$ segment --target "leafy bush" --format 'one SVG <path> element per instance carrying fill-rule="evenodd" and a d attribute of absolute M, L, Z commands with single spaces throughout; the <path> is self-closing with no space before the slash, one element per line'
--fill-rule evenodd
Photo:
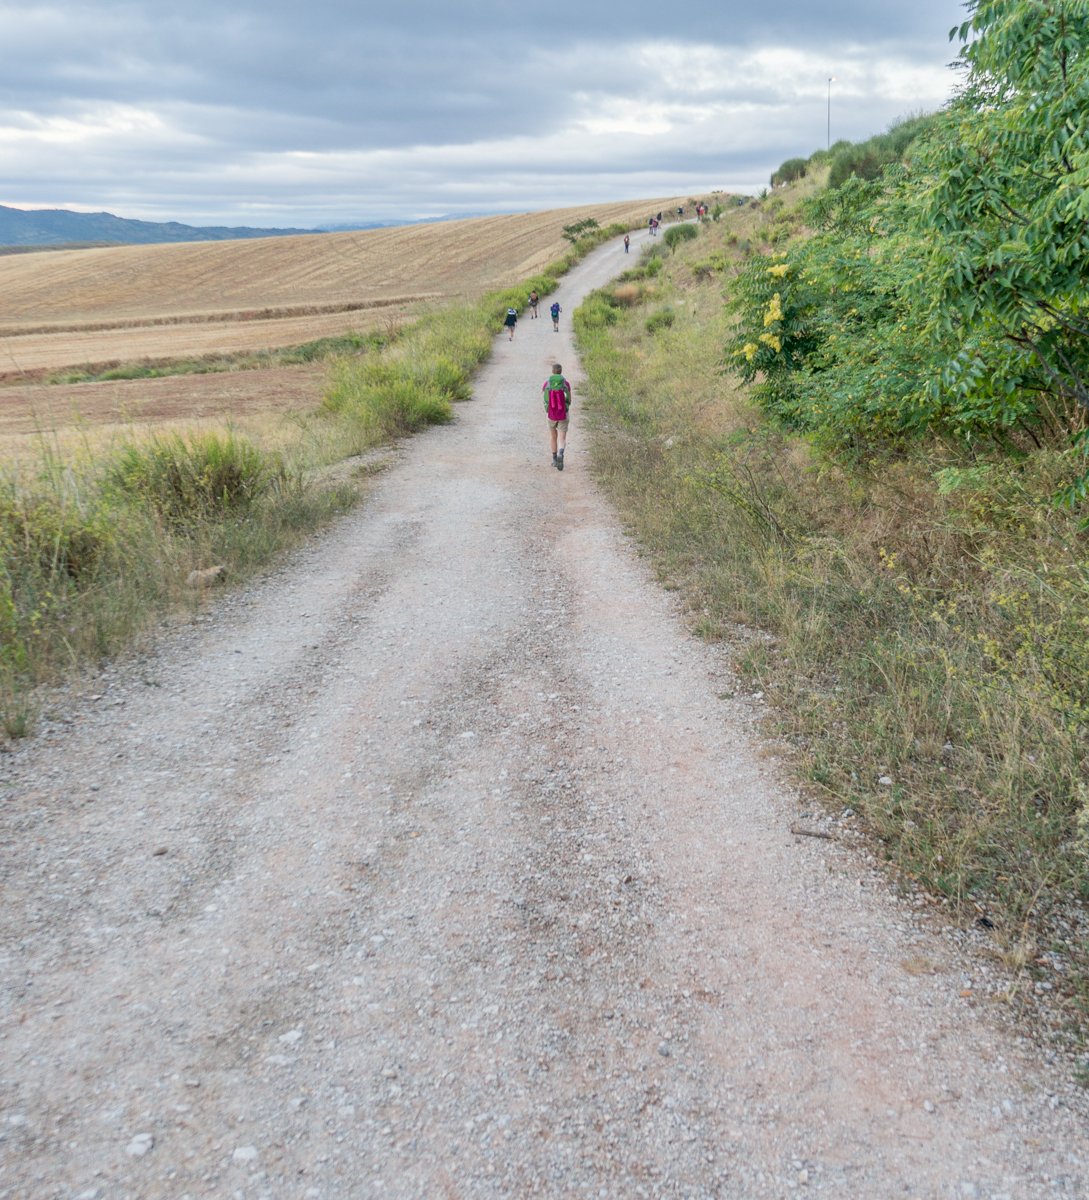
<path fill-rule="evenodd" d="M 681 242 L 694 239 L 699 236 L 699 229 L 697 225 L 690 223 L 678 223 L 668 227 L 663 236 L 663 242 L 675 253 L 677 247 Z"/>
<path fill-rule="evenodd" d="M 805 177 L 808 167 L 807 160 L 800 158 L 792 158 L 783 162 L 776 172 L 772 174 L 770 181 L 773 186 L 780 186 L 784 184 L 794 182 Z"/>
<path fill-rule="evenodd" d="M 650 315 L 645 322 L 645 328 L 647 332 L 652 334 L 660 330 L 669 328 L 673 325 L 675 318 L 675 314 L 673 310 L 668 307 Z"/>
<path fill-rule="evenodd" d="M 754 258 L 742 273 L 734 308 L 742 321 L 728 348 L 732 361 L 766 410 L 789 427 L 812 434 L 827 452 L 856 456 L 897 450 L 908 439 L 938 435 L 978 453 L 1029 455 L 1066 443 L 1070 472 L 1055 498 L 1078 508 L 1089 498 L 1083 431 L 1089 418 L 1089 246 L 1083 237 L 1089 192 L 1072 133 L 1089 103 L 1089 32 L 1040 7 L 1015 2 L 1016 20 L 1003 16 L 995 0 L 980 0 L 961 36 L 978 35 L 963 53 L 971 71 L 963 93 L 940 116 L 908 119 L 861 147 L 847 147 L 832 165 L 868 148 L 897 162 L 877 180 L 849 179 L 807 205 L 807 222 L 821 231 L 778 264 Z"/>
<path fill-rule="evenodd" d="M 118 491 L 146 502 L 168 519 L 180 523 L 189 523 L 250 505 L 268 486 L 270 479 L 270 462 L 256 447 L 231 433 L 224 436 L 211 432 L 186 435 L 179 433 L 153 438 L 143 443 L 130 443 L 122 448 L 108 473 L 108 480 Z"/>
<path fill-rule="evenodd" d="M 583 302 L 576 311 L 574 317 L 575 326 L 584 330 L 599 329 L 616 324 L 618 319 L 617 309 L 602 293 L 595 293 Z"/>
<path fill-rule="evenodd" d="M 855 145 L 839 143 L 833 149 L 828 184 L 830 188 L 838 188 L 853 175 L 862 180 L 871 181 L 881 178 L 886 169 L 903 162 L 914 142 L 934 127 L 937 120 L 935 116 L 912 116 L 894 123 L 885 134 L 877 135 L 865 142 Z"/>
<path fill-rule="evenodd" d="M 576 246 L 590 233 L 599 229 L 598 221 L 591 217 L 563 227 L 562 234 L 565 240 Z"/>
<path fill-rule="evenodd" d="M 7 564 L 18 558 L 32 565 L 35 571 L 52 580 L 66 577 L 76 581 L 85 581 L 92 578 L 111 541 L 112 530 L 102 514 L 78 503 L 73 496 L 66 502 L 48 492 L 30 493 L 16 488 L 9 482 L 0 501 L 0 546 Z"/>

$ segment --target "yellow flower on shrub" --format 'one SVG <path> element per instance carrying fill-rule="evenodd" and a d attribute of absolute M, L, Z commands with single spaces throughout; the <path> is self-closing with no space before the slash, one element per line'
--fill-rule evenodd
<path fill-rule="evenodd" d="M 754 355 L 759 348 L 757 344 L 750 342 L 745 345 L 739 353 L 743 353 L 745 356 L 747 361 L 751 361 Z"/>
<path fill-rule="evenodd" d="M 780 339 L 776 335 L 769 333 L 764 333 L 759 336 L 758 340 L 773 348 L 776 353 L 781 352 L 782 347 Z"/>
<path fill-rule="evenodd" d="M 765 328 L 770 325 L 778 321 L 781 321 L 783 316 L 780 303 L 780 293 L 775 293 L 770 302 L 764 318 L 764 322 Z"/>
<path fill-rule="evenodd" d="M 774 278 L 781 279 L 789 272 L 790 266 L 786 263 L 782 263 L 767 269 L 767 273 Z"/>

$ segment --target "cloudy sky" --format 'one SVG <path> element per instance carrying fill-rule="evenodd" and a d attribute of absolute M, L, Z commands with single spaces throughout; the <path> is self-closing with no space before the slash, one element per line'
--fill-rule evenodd
<path fill-rule="evenodd" d="M 21 207 L 61 207 L 185 223 L 313 226 L 331 222 L 523 210 L 714 188 L 755 190 L 784 157 L 807 154 L 825 143 L 827 78 L 836 75 L 832 89 L 832 136 L 857 140 L 882 129 L 899 114 L 942 104 L 954 83 L 948 32 L 965 14 L 952 0 L 727 0 L 682 4 L 585 0 L 417 0 L 412 5 L 370 0 L 203 0 L 84 4 L 57 1 L 0 6 L 0 43 L 6 48 L 0 82 L 0 203 Z"/>

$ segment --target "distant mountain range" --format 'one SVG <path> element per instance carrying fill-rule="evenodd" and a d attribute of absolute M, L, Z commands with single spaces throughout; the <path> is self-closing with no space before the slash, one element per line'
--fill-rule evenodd
<path fill-rule="evenodd" d="M 378 221 L 326 225 L 320 229 L 230 227 L 196 227 L 174 222 L 153 222 L 122 218 L 106 212 L 82 213 L 62 209 L 24 210 L 0 205 L 0 246 L 25 247 L 68 245 L 152 244 L 156 243 L 231 240 L 371 229 L 407 224 L 428 223 L 453 219 L 449 217 L 428 218 L 421 221 Z"/>
<path fill-rule="evenodd" d="M 194 227 L 175 222 L 153 222 L 122 218 L 106 212 L 82 213 L 62 209 L 26 210 L 0 206 L 0 245 L 43 245 L 78 242 L 141 244 L 173 242 L 215 241 L 306 234 L 316 232 L 312 230 L 289 228 L 215 227 Z"/>

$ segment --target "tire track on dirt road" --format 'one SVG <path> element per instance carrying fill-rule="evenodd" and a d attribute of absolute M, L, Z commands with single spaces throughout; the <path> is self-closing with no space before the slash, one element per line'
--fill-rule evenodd
<path fill-rule="evenodd" d="M 586 472 L 577 401 L 566 472 L 551 470 L 538 388 L 557 356 L 577 384 L 568 320 L 580 296 L 624 265 L 615 244 L 584 261 L 562 284 L 563 333 L 545 319 L 521 322 L 512 344 L 502 335 L 456 423 L 407 442 L 364 504 L 268 579 L 216 603 L 209 617 L 95 680 L 100 699 L 72 697 L 62 724 L 10 755 L 5 768 L 0 1197 L 695 1197 L 1084 1196 L 1087 1154 L 1084 1101 L 1035 1052 L 962 997 L 964 962 L 848 850 L 788 836 L 793 805 L 741 708 L 714 699 L 731 688 L 725 652 L 690 639 L 672 599 L 654 586 Z"/>

